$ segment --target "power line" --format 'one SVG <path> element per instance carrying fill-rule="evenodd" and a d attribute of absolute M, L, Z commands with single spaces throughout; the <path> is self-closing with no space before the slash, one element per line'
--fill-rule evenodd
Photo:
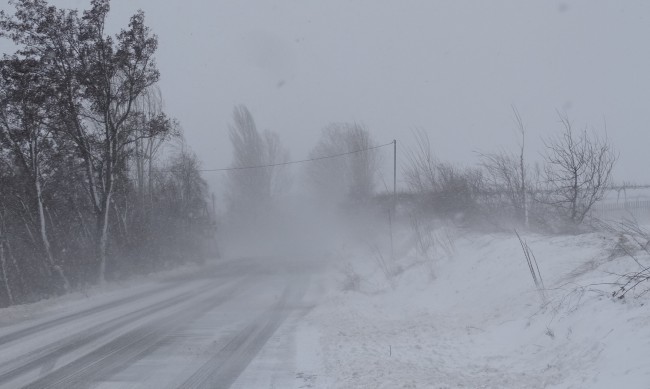
<path fill-rule="evenodd" d="M 209 169 L 199 169 L 199 171 L 204 172 L 213 172 L 222 171 L 241 170 L 274 167 L 302 163 L 317 161 L 321 160 L 330 159 L 353 154 L 376 149 L 388 146 L 393 145 L 393 141 L 389 143 L 380 145 L 372 147 L 361 149 L 343 153 L 319 157 L 300 160 L 271 164 L 240 167 L 223 168 Z"/>

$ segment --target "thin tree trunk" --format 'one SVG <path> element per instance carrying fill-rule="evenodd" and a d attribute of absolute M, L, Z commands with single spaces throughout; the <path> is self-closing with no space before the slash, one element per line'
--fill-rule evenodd
<path fill-rule="evenodd" d="M 525 126 L 516 106 L 513 105 L 512 108 L 521 135 L 520 158 L 520 166 L 521 194 L 520 199 L 522 202 L 522 208 L 525 228 L 529 228 L 529 213 L 527 195 L 528 190 L 526 180 L 525 157 Z"/>
<path fill-rule="evenodd" d="M 571 208 L 571 219 L 574 224 L 576 224 L 577 220 L 577 201 L 579 192 L 578 181 L 578 174 L 577 170 L 574 170 L 573 175 L 573 188 Z"/>
<path fill-rule="evenodd" d="M 38 167 L 36 167 L 35 187 L 37 198 L 37 202 L 41 240 L 44 248 L 49 266 L 56 272 L 63 282 L 64 289 L 66 292 L 70 290 L 70 284 L 61 266 L 57 264 L 52 253 L 51 247 L 46 228 L 46 223 L 42 198 L 42 190 L 38 176 Z"/>
<path fill-rule="evenodd" d="M 6 209 L 3 209 L 3 212 L 0 212 L 0 233 L 4 233 L 5 238 L 1 241 L 4 246 L 4 253 L 5 257 L 11 257 L 11 262 L 14 267 L 19 282 L 20 290 L 24 290 L 25 284 L 24 278 L 22 277 L 22 273 L 20 268 L 15 258 L 12 253 L 10 245 L 8 240 L 6 237 L 6 233 L 7 229 L 5 224 L 4 213 L 6 213 Z"/>
<path fill-rule="evenodd" d="M 14 305 L 15 302 L 14 299 L 10 284 L 9 283 L 9 278 L 7 273 L 8 269 L 7 269 L 5 256 L 4 243 L 0 235 L 0 264 L 2 272 L 4 282 L 10 305 Z"/>
<path fill-rule="evenodd" d="M 76 210 L 78 215 L 80 224 L 84 232 L 87 239 L 92 242 L 92 235 L 87 226 L 84 220 L 84 218 L 81 212 L 78 208 L 75 207 Z"/>
<path fill-rule="evenodd" d="M 36 245 L 37 243 L 35 238 L 30 227 L 29 228 L 29 223 L 25 217 L 23 215 L 22 217 L 23 221 L 27 232 L 33 244 Z"/>
<path fill-rule="evenodd" d="M 110 207 L 111 193 L 109 190 L 105 196 L 102 212 L 98 227 L 99 231 L 99 239 L 98 246 L 100 263 L 99 272 L 99 280 L 100 284 L 105 284 L 106 280 L 105 275 L 106 269 L 108 242 L 108 233 L 109 219 Z"/>
<path fill-rule="evenodd" d="M 24 291 L 26 287 L 26 284 L 20 268 L 11 248 L 11 246 L 8 240 L 4 240 L 5 248 L 5 255 L 6 255 L 11 258 L 11 262 L 16 271 L 17 276 L 18 276 L 20 291 Z"/>
<path fill-rule="evenodd" d="M 154 147 L 153 142 L 155 141 L 151 137 L 148 141 L 148 149 L 147 153 L 148 165 L 148 186 L 147 191 L 148 191 L 147 195 L 149 202 L 147 210 L 147 214 L 149 214 L 149 210 L 153 207 L 153 169 Z"/>
<path fill-rule="evenodd" d="M 104 147 L 104 157 L 105 171 L 103 187 L 103 194 L 100 217 L 98 225 L 99 238 L 98 247 L 100 260 L 99 277 L 100 284 L 105 284 L 106 280 L 106 266 L 107 258 L 110 208 L 113 186 L 113 177 L 117 154 L 117 132 L 108 109 L 104 113 L 104 130 L 105 134 Z M 110 92 L 110 82 L 107 82 L 108 88 Z"/>
<path fill-rule="evenodd" d="M 38 141 L 35 135 L 30 140 L 30 149 L 31 171 L 37 203 L 38 219 L 40 232 L 41 242 L 45 251 L 47 263 L 59 276 L 63 282 L 64 290 L 67 292 L 71 288 L 67 278 L 64 273 L 62 268 L 57 264 L 52 253 L 51 246 L 47 232 L 46 222 L 43 204 L 42 189 L 40 179 L 39 152 Z"/>
<path fill-rule="evenodd" d="M 118 223 L 120 227 L 120 232 L 124 241 L 129 244 L 129 239 L 127 222 L 128 214 L 128 203 L 125 207 L 124 213 L 120 212 L 117 202 L 113 202 L 113 207 Z"/>

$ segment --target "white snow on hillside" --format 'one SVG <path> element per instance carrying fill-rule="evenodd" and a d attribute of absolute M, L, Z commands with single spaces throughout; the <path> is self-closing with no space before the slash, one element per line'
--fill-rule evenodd
<path fill-rule="evenodd" d="M 307 317 L 297 334 L 297 364 L 296 387 L 337 388 L 650 388 L 650 314 L 646 297 L 634 298 L 631 292 L 623 301 L 610 297 L 616 287 L 610 284 L 622 274 L 638 268 L 630 257 L 611 255 L 618 238 L 614 233 L 595 233 L 572 236 L 547 236 L 528 234 L 523 236 L 536 256 L 547 290 L 545 302 L 535 287 L 519 242 L 514 234 L 483 234 L 444 229 L 434 230 L 435 242 L 425 254 L 414 249 L 419 243 L 407 227 L 396 238 L 395 263 L 378 258 L 390 258 L 390 249 L 346 249 L 336 255 L 346 258 L 337 268 L 339 292 L 330 296 Z M 649 264 L 648 257 L 636 257 Z"/>

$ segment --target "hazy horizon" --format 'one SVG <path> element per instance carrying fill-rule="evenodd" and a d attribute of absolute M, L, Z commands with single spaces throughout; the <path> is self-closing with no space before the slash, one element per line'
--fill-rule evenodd
<path fill-rule="evenodd" d="M 557 110 L 568 115 L 577 129 L 586 126 L 602 133 L 606 124 L 608 136 L 621 155 L 614 172 L 614 180 L 647 183 L 642 159 L 650 116 L 646 108 L 650 102 L 650 51 L 640 44 L 650 31 L 646 18 L 650 4 L 640 1 L 620 2 L 592 1 L 564 2 L 441 2 L 419 1 L 404 2 L 372 1 L 299 2 L 169 1 L 138 0 L 112 3 L 110 19 L 112 31 L 127 25 L 129 16 L 139 9 L 145 10 L 146 22 L 160 38 L 156 56 L 161 75 L 160 83 L 168 114 L 179 119 L 188 142 L 207 168 L 227 167 L 232 159 L 227 130 L 234 104 L 246 104 L 251 111 L 259 128 L 276 131 L 294 159 L 304 158 L 314 146 L 323 127 L 331 122 L 365 122 L 379 144 L 398 139 L 401 148 L 412 143 L 411 129 L 422 128 L 430 135 L 435 153 L 443 160 L 469 165 L 476 163 L 477 153 L 516 148 L 518 139 L 510 105 L 516 105 L 526 125 L 530 160 L 538 160 L 543 147 L 540 138 L 561 130 Z M 51 3 L 68 8 L 88 9 L 90 1 L 60 0 Z M 223 173 L 205 173 L 205 178 L 218 193 Z M 0 46 L 7 53 L 10 44 L 2 39 Z M 5 1 L 0 8 L 12 12 L 13 8 Z"/>

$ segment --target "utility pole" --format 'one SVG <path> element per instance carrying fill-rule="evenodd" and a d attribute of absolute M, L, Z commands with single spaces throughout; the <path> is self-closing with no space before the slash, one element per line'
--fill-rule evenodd
<path fill-rule="evenodd" d="M 394 138 L 393 142 L 394 150 L 394 166 L 393 195 L 393 208 L 394 212 L 396 210 L 397 202 L 396 178 L 397 176 L 397 159 L 396 155 L 397 151 L 397 142 Z"/>

